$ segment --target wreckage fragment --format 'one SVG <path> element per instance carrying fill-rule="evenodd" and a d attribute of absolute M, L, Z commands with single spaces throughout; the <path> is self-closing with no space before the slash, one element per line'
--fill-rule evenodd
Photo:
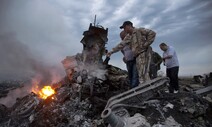
<path fill-rule="evenodd" d="M 11 113 L 12 116 L 24 118 L 29 116 L 29 115 L 33 113 L 36 108 L 37 105 L 39 104 L 40 100 L 37 96 L 36 94 L 32 93 L 20 99 L 18 99 L 14 106 L 11 108 L 13 109 Z"/>
<path fill-rule="evenodd" d="M 106 108 L 111 108 L 115 105 L 121 103 L 125 104 L 128 103 L 128 104 L 137 103 L 139 102 L 142 103 L 146 100 L 152 97 L 153 97 L 154 94 L 158 92 L 156 91 L 168 85 L 169 81 L 169 79 L 165 77 L 166 78 L 157 78 L 153 80 L 151 80 L 141 85 L 118 95 L 111 97 L 108 101 Z"/>
<path fill-rule="evenodd" d="M 83 63 L 88 64 L 98 64 L 103 62 L 102 57 L 104 53 L 105 55 L 105 45 L 108 40 L 107 36 L 108 32 L 108 29 L 105 29 L 101 26 L 93 26 L 91 23 L 88 30 L 89 31 L 84 31 L 83 36 L 84 34 L 84 36 L 81 41 L 81 42 L 83 45 Z"/>
<path fill-rule="evenodd" d="M 196 91 L 195 90 L 195 94 L 202 95 L 206 95 L 212 92 L 212 86 L 208 86 L 208 87 L 203 88 Z"/>
<path fill-rule="evenodd" d="M 111 127 L 134 127 L 141 126 L 150 127 L 150 124 L 146 122 L 146 119 L 142 115 L 138 113 L 133 116 L 135 117 L 125 117 L 125 119 L 122 119 L 118 116 L 114 115 L 114 114 L 112 110 L 118 108 L 127 106 L 125 104 L 133 105 L 131 106 L 134 107 L 133 104 L 136 105 L 134 104 L 144 103 L 144 101 L 149 99 L 149 98 L 153 97 L 157 90 L 159 90 L 164 87 L 168 85 L 169 81 L 169 79 L 167 78 L 158 78 L 153 80 L 152 80 L 134 88 L 118 95 L 114 96 L 109 99 L 107 104 L 104 110 L 101 115 L 105 122 L 109 123 Z"/>
<path fill-rule="evenodd" d="M 210 74 L 197 75 L 193 76 L 193 78 L 196 83 L 200 83 L 205 86 L 209 85 L 211 82 L 212 84 L 211 80 L 212 82 L 212 72 L 208 73 Z"/>
<path fill-rule="evenodd" d="M 92 69 L 88 71 L 92 71 L 98 68 L 99 69 L 103 67 L 103 61 L 102 57 L 105 53 L 106 49 L 105 50 L 105 45 L 108 40 L 107 38 L 108 30 L 109 29 L 105 29 L 101 26 L 94 26 L 91 24 L 90 23 L 89 29 L 83 33 L 84 37 L 82 38 L 81 42 L 83 45 L 83 49 L 82 53 L 72 56 L 67 56 L 62 62 L 65 69 L 67 75 L 70 80 L 72 80 L 73 73 L 77 71 L 79 72 L 80 71 L 84 69 Z"/>
<path fill-rule="evenodd" d="M 113 127 L 124 127 L 125 123 L 126 124 L 124 120 L 123 120 L 118 116 L 115 115 L 110 108 L 108 108 L 103 111 L 101 116 L 106 122 L 110 123 L 110 126 Z"/>
<path fill-rule="evenodd" d="M 135 115 L 131 117 L 124 115 L 126 116 L 119 116 L 121 115 L 117 113 L 121 111 L 127 112 L 126 114 L 128 114 L 128 112 L 127 110 L 122 109 L 118 111 L 115 112 L 113 111 L 109 108 L 108 108 L 106 109 L 105 109 L 101 115 L 101 116 L 104 120 L 105 122 L 109 123 L 111 127 L 141 127 L 139 126 L 144 127 L 150 127 L 150 125 L 147 121 L 145 117 L 146 116 L 144 116 L 139 113 L 133 114 Z"/>

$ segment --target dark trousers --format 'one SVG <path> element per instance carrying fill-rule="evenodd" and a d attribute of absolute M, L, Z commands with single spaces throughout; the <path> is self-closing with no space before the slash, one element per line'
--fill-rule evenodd
<path fill-rule="evenodd" d="M 172 93 L 175 91 L 173 90 L 179 90 L 178 77 L 179 67 L 177 66 L 178 67 L 167 68 L 166 71 L 167 77 L 169 77 L 170 81 L 169 92 Z"/>
<path fill-rule="evenodd" d="M 130 85 L 130 87 L 133 88 L 137 86 L 138 86 L 139 82 L 139 78 L 138 73 L 136 66 L 136 60 L 131 60 L 133 61 L 127 61 L 126 64 L 128 72 L 128 75 L 131 87 Z"/>
<path fill-rule="evenodd" d="M 154 64 L 150 64 L 150 73 L 149 71 L 150 79 L 158 78 L 157 77 L 158 66 Z"/>

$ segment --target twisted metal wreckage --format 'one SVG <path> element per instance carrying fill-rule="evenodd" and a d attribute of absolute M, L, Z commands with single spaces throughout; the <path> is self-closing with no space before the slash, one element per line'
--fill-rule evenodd
<path fill-rule="evenodd" d="M 62 62 L 66 72 L 66 77 L 64 78 L 58 83 L 53 84 L 56 93 L 46 99 L 41 99 L 33 92 L 25 97 L 18 99 L 11 109 L 5 107 L 5 113 L 0 121 L 2 126 L 47 126 L 55 126 L 59 127 L 66 126 L 104 126 L 108 125 L 112 127 L 128 127 L 169 126 L 183 126 L 183 121 L 181 124 L 175 121 L 173 116 L 165 114 L 170 110 L 175 106 L 180 105 L 185 108 L 173 109 L 175 110 L 188 113 L 188 115 L 193 115 L 190 119 L 207 114 L 210 104 L 199 98 L 198 94 L 200 95 L 205 93 L 205 91 L 199 91 L 195 93 L 173 94 L 164 93 L 163 91 L 167 86 L 170 80 L 166 77 L 160 77 L 149 81 L 134 88 L 129 90 L 126 71 L 124 71 L 114 66 L 108 65 L 108 61 L 104 61 L 102 58 L 106 51 L 105 45 L 108 40 L 107 36 L 108 34 L 108 29 L 104 29 L 103 27 L 90 24 L 89 29 L 83 33 L 84 36 L 81 41 L 83 45 L 83 51 L 73 56 L 67 56 Z M 190 126 L 195 126 L 195 122 L 197 126 L 212 125 L 212 123 L 206 118 L 202 124 L 194 120 L 189 121 Z M 190 105 L 189 106 L 184 102 L 191 101 L 193 98 L 198 105 L 194 108 Z M 156 115 L 153 121 L 149 120 L 153 117 L 153 114 Z M 148 109 L 149 107 L 153 108 L 150 112 Z M 169 103 L 171 101 L 177 105 Z M 210 87 L 207 92 L 212 90 Z M 161 98 L 164 101 L 160 101 Z M 145 112 L 149 112 L 146 115 Z"/>

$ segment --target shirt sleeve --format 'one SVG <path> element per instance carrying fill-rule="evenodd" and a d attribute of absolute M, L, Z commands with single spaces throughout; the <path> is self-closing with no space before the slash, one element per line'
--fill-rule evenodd
<path fill-rule="evenodd" d="M 173 56 L 175 51 L 174 50 L 172 47 L 170 47 L 167 55 L 172 57 Z"/>
<path fill-rule="evenodd" d="M 130 43 L 131 36 L 128 34 L 118 45 L 113 48 L 112 49 L 112 53 L 115 53 L 121 50 L 127 45 Z"/>
<path fill-rule="evenodd" d="M 143 46 L 146 47 L 147 47 L 152 44 L 156 36 L 156 32 L 153 31 L 153 30 L 142 28 L 139 29 L 142 34 L 146 36 L 146 41 Z"/>

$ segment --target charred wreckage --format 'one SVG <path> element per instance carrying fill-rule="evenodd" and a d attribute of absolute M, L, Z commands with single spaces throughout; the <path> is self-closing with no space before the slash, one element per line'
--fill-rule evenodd
<path fill-rule="evenodd" d="M 176 94 L 166 93 L 164 91 L 167 87 L 169 80 L 167 77 L 161 77 L 151 80 L 130 90 L 127 78 L 127 72 L 116 67 L 108 64 L 108 59 L 104 60 L 102 58 L 106 51 L 105 45 L 107 41 L 108 29 L 106 29 L 101 26 L 90 24 L 89 29 L 83 33 L 84 36 L 81 41 L 83 45 L 83 51 L 73 56 L 68 56 L 62 61 L 66 74 L 66 76 L 59 82 L 51 85 L 51 88 L 47 87 L 40 92 L 32 92 L 22 98 L 17 98 L 16 102 L 10 109 L 1 103 L 0 108 L 0 126 L 3 127 L 82 127 L 148 127 L 179 127 L 183 126 L 196 127 L 212 127 L 212 112 L 211 89 L 210 82 L 206 85 L 200 85 L 201 82 L 197 82 L 198 77 L 193 78 L 197 80 L 184 84 L 182 79 L 181 82 L 181 92 Z M 202 87 L 193 87 L 194 82 Z M 47 96 L 41 97 L 45 92 L 46 89 Z M 207 78 L 211 80 L 212 76 Z"/>

